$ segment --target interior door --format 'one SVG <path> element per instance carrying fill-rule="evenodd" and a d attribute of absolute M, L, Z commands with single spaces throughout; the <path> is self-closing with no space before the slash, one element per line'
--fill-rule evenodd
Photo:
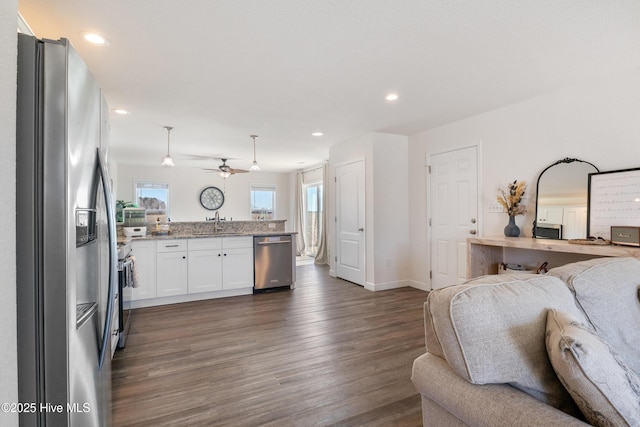
<path fill-rule="evenodd" d="M 364 160 L 354 162 L 336 167 L 336 231 L 337 235 L 336 262 L 336 276 L 357 284 L 364 286 L 366 277 L 365 264 L 365 235 L 364 231 L 365 217 L 365 175 Z"/>
<path fill-rule="evenodd" d="M 477 146 L 465 148 L 437 154 L 430 156 L 429 193 L 430 197 L 431 249 L 431 288 L 436 289 L 462 282 L 466 279 L 466 238 L 475 235 L 478 229 L 477 217 L 478 211 L 478 173 Z"/>

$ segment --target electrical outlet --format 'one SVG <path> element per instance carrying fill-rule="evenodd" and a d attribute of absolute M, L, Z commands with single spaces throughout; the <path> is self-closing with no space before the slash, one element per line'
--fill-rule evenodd
<path fill-rule="evenodd" d="M 504 209 L 502 205 L 496 202 L 490 202 L 488 206 L 488 212 L 491 213 L 504 213 Z"/>
<path fill-rule="evenodd" d="M 274 223 L 269 223 L 268 226 L 269 230 L 270 229 L 276 228 L 276 224 Z"/>

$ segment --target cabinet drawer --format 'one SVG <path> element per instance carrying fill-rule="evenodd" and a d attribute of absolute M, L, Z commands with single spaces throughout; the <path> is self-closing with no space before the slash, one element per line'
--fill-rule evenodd
<path fill-rule="evenodd" d="M 162 252 L 172 252 L 187 251 L 187 240 L 168 240 L 164 241 L 157 241 L 157 252 L 161 253 Z"/>
<path fill-rule="evenodd" d="M 191 250 L 220 250 L 222 247 L 222 238 L 200 238 L 198 239 L 188 239 L 188 248 L 191 252 Z"/>
<path fill-rule="evenodd" d="M 227 237 L 223 238 L 223 241 L 222 245 L 224 249 L 243 248 L 253 248 L 253 236 L 242 236 L 240 237 Z"/>

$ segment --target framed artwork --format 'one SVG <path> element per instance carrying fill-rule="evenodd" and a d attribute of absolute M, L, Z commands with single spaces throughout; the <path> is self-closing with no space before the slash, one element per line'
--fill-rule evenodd
<path fill-rule="evenodd" d="M 587 230 L 588 236 L 599 237 L 607 240 L 611 239 L 611 226 L 640 226 L 640 168 L 635 168 L 589 174 L 588 191 L 588 203 Z"/>

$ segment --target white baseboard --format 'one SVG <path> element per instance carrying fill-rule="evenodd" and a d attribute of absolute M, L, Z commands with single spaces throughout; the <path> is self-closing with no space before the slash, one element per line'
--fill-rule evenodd
<path fill-rule="evenodd" d="M 429 284 L 416 281 L 412 280 L 408 281 L 411 283 L 408 285 L 414 288 L 428 292 L 431 291 L 431 288 Z"/>
<path fill-rule="evenodd" d="M 411 286 L 410 280 L 401 280 L 399 281 L 395 281 L 380 283 L 376 283 L 366 282 L 364 288 L 372 291 L 381 291 L 400 288 L 405 287 Z"/>
<path fill-rule="evenodd" d="M 195 301 L 209 299 L 253 294 L 253 288 L 242 288 L 240 289 L 226 290 L 213 292 L 209 292 L 189 294 L 174 296 L 155 298 L 136 300 L 131 300 L 131 309 L 163 305 Z"/>

